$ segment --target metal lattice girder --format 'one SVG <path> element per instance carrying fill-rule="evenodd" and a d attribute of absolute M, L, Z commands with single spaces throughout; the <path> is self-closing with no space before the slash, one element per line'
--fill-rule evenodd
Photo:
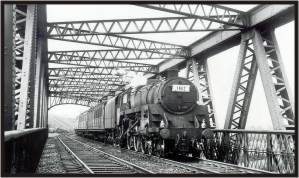
<path fill-rule="evenodd" d="M 97 68 L 76 68 L 78 69 L 70 68 L 67 69 L 63 68 L 49 68 L 48 75 L 49 73 L 49 77 L 86 77 L 88 74 L 88 77 L 92 78 L 97 77 L 101 77 L 108 76 L 112 74 L 112 69 L 106 70 L 108 69 L 104 70 L 102 67 L 101 71 L 99 68 L 97 71 L 95 69 Z"/>
<path fill-rule="evenodd" d="M 68 71 L 63 71 L 63 73 L 59 73 L 59 75 L 53 75 L 49 76 L 50 78 L 49 77 L 50 84 L 65 82 L 84 82 L 95 83 L 103 81 L 104 82 L 108 81 L 112 82 L 121 83 L 119 84 L 124 84 L 127 82 L 124 82 L 120 76 L 104 75 L 98 74 L 82 73 L 84 72 L 78 73 L 75 74 L 77 75 L 72 75 L 72 73 L 65 73 Z M 86 74 L 86 78 L 82 75 Z M 82 74 L 80 75 L 77 74 Z M 80 78 L 81 77 L 83 78 Z"/>
<path fill-rule="evenodd" d="M 92 80 L 84 79 L 86 80 L 74 79 L 51 79 L 50 77 L 49 82 L 50 80 L 50 85 L 53 84 L 54 86 L 69 85 L 79 85 L 77 86 L 91 84 L 95 85 L 99 85 L 108 84 L 112 86 L 122 86 L 127 84 L 129 83 L 124 81 L 120 78 L 109 78 Z"/>
<path fill-rule="evenodd" d="M 77 96 L 75 97 L 83 96 L 89 98 L 96 98 L 94 99 L 98 98 L 99 99 L 104 96 L 110 93 L 108 92 L 110 91 L 52 91 L 51 93 L 50 91 L 50 96 Z"/>
<path fill-rule="evenodd" d="M 228 106 L 224 129 L 245 129 L 248 114 L 251 100 L 258 68 L 257 67 L 253 46 L 252 39 L 252 32 L 242 34 L 242 37 L 239 54 L 237 64 L 236 71 L 234 77 L 233 84 Z"/>
<path fill-rule="evenodd" d="M 87 50 L 65 51 L 52 51 L 48 52 L 48 57 L 50 61 L 54 61 L 71 60 L 73 61 L 82 60 L 83 57 L 87 62 L 88 58 L 90 60 L 140 60 L 151 59 L 149 60 L 156 59 L 174 59 L 181 58 L 183 57 L 169 55 L 165 54 L 156 53 L 151 51 L 128 50 L 127 49 L 114 49 L 110 50 Z"/>
<path fill-rule="evenodd" d="M 48 35 L 53 36 L 57 35 L 58 36 L 82 35 L 93 34 L 125 34 L 148 33 L 184 32 L 203 31 L 209 31 L 232 30 L 237 30 L 240 28 L 227 28 L 223 26 L 219 27 L 219 24 L 213 25 L 205 25 L 211 21 L 196 17 L 164 17 L 162 18 L 150 18 L 128 19 L 106 20 L 80 21 L 58 22 L 54 22 L 48 23 Z M 232 15 L 231 17 L 227 16 L 224 18 L 234 20 L 231 18 L 237 17 Z M 219 16 L 212 19 L 219 19 L 219 23 L 221 17 Z M 228 22 L 223 21 L 224 24 Z M 240 25 L 233 25 L 236 26 Z"/>
<path fill-rule="evenodd" d="M 274 31 L 268 31 L 262 34 L 254 29 L 254 37 L 253 41 L 257 62 L 258 67 L 260 72 L 263 85 L 271 117 L 274 130 L 285 129 L 290 126 L 294 126 L 294 109 L 293 100 L 287 80 L 279 50 L 277 42 L 275 38 Z"/>
<path fill-rule="evenodd" d="M 112 90 L 119 89 L 117 88 L 121 85 L 107 85 L 107 86 L 91 83 L 86 83 L 84 82 L 85 85 L 79 86 L 80 82 L 69 82 L 72 84 L 65 84 L 65 83 L 61 85 L 54 84 L 50 84 L 49 86 L 49 90 L 52 91 L 52 89 L 57 89 L 55 90 L 61 89 L 61 91 L 70 90 L 70 89 L 75 90 L 80 90 L 85 89 L 83 90 L 90 89 L 88 90 L 93 89 L 100 90 L 105 89 Z"/>
<path fill-rule="evenodd" d="M 33 108 L 33 92 L 34 86 L 33 88 L 34 80 L 33 75 L 35 71 L 32 66 L 35 66 L 34 62 L 36 55 L 36 49 L 35 51 L 36 43 L 36 9 L 37 11 L 36 5 L 28 5 L 27 7 L 26 22 L 25 34 L 24 45 L 23 58 L 22 69 L 21 80 L 20 95 L 19 112 L 19 116 L 17 122 L 17 129 L 25 129 L 27 125 L 27 119 L 31 119 L 31 117 L 27 115 L 31 113 L 33 112 L 28 111 L 28 109 Z"/>
<path fill-rule="evenodd" d="M 112 74 L 113 69 L 111 68 L 86 68 L 82 67 L 72 68 L 59 68 L 55 67 L 57 68 L 49 68 L 48 72 L 49 74 L 49 76 L 71 76 L 69 77 L 75 76 L 73 77 L 80 75 L 78 76 L 91 75 L 108 75 Z"/>
<path fill-rule="evenodd" d="M 69 66 L 64 68 L 67 68 L 65 69 L 72 68 L 88 68 L 93 69 L 91 68 L 102 69 L 110 69 L 112 73 L 112 70 L 116 70 L 121 68 L 126 70 L 138 72 L 157 73 L 157 67 L 154 65 L 148 64 L 134 63 L 130 63 L 118 61 L 73 61 L 56 61 L 54 62 L 48 62 L 51 64 L 66 64 Z M 56 68 L 49 68 L 52 69 L 58 69 Z"/>
<path fill-rule="evenodd" d="M 58 64 L 65 64 L 90 68 L 96 68 L 101 69 L 99 68 L 110 69 L 115 69 L 124 68 L 132 71 L 141 72 L 157 73 L 157 67 L 155 66 L 156 65 L 133 62 L 122 61 L 104 60 L 97 60 L 85 57 L 80 57 L 80 59 L 74 60 L 73 61 L 74 57 L 60 55 L 60 60 L 57 60 L 56 55 L 52 55 L 55 56 L 56 60 L 51 60 L 51 58 L 49 59 L 49 63 Z"/>
<path fill-rule="evenodd" d="M 76 83 L 76 85 L 74 84 L 69 85 L 63 84 L 58 87 L 55 85 L 51 85 L 50 84 L 49 89 L 51 93 L 55 92 L 66 91 L 70 91 L 70 92 L 74 91 L 78 91 L 95 92 L 102 91 L 109 92 L 116 91 L 120 87 L 116 85 L 112 85 L 106 84 L 107 85 L 95 84 L 86 84 L 84 85 Z"/>
<path fill-rule="evenodd" d="M 213 104 L 213 101 L 210 87 L 209 79 L 209 75 L 207 63 L 207 59 L 206 58 L 198 60 L 194 59 L 192 61 L 188 61 L 187 64 L 187 78 L 194 83 L 197 87 L 199 91 L 199 104 L 205 105 L 208 107 L 209 117 L 209 123 L 211 127 L 216 127 L 215 112 Z"/>
<path fill-rule="evenodd" d="M 49 100 L 49 109 L 57 105 L 66 104 L 76 104 L 86 106 L 94 106 L 98 103 L 96 101 L 83 99 L 82 98 L 78 99 L 74 98 L 56 97 L 51 97 L 50 95 Z"/>
<path fill-rule="evenodd" d="M 262 29 L 275 28 L 292 21 L 294 18 L 294 8 L 295 8 L 294 4 L 266 4 L 262 5 L 259 5 L 255 8 L 247 13 L 249 17 L 248 18 L 250 22 L 250 26 L 253 26 Z M 210 56 L 214 55 L 231 47 L 239 44 L 237 39 L 241 38 L 241 31 L 220 31 L 218 32 L 213 32 L 207 35 L 189 46 L 190 52 L 190 57 L 201 55 L 206 55 Z M 169 60 L 159 64 L 159 72 L 162 72 L 169 68 L 180 64 L 181 63 L 186 62 L 187 58 L 182 59 L 174 60 Z M 154 74 L 146 74 L 146 77 L 149 78 L 154 77 Z"/>
<path fill-rule="evenodd" d="M 51 94 L 67 93 L 72 93 L 70 94 L 77 93 L 84 94 L 86 92 L 87 95 L 92 94 L 100 94 L 112 92 L 114 92 L 116 91 L 111 89 L 107 89 L 103 88 L 105 89 L 90 88 L 89 90 L 86 88 L 81 88 L 77 89 L 71 88 L 72 89 L 68 88 L 64 90 L 54 91 L 50 91 Z"/>
<path fill-rule="evenodd" d="M 19 113 L 19 108 L 21 85 L 23 54 L 24 54 L 24 39 L 26 22 L 27 6 L 25 5 L 13 5 L 13 58 L 12 63 L 13 67 L 13 73 L 12 75 L 14 83 L 13 82 L 14 88 L 12 92 L 13 92 L 14 98 L 13 100 L 14 112 L 12 119 L 12 129 L 16 129 L 16 120 L 18 119 Z"/>
<path fill-rule="evenodd" d="M 144 4 L 138 6 L 140 6 L 157 10 L 164 11 L 177 14 L 182 15 L 189 17 L 198 18 L 201 23 L 205 29 L 209 29 L 214 24 L 220 24 L 219 28 L 226 28 L 222 25 L 227 25 L 237 27 L 243 28 L 243 27 L 247 26 L 247 21 L 244 12 L 234 9 L 214 4 L 213 5 L 209 4 L 153 4 L 143 5 Z M 239 22 L 238 19 L 242 19 Z"/>
<path fill-rule="evenodd" d="M 122 87 L 126 85 L 127 83 L 120 81 L 122 82 L 107 80 L 105 81 L 92 82 L 84 81 L 55 81 L 50 83 L 50 87 L 49 90 L 52 91 L 58 91 L 63 89 L 62 87 L 74 86 L 75 84 L 78 88 L 82 88 L 83 89 L 87 87 L 85 86 L 98 86 L 109 90 L 114 89 L 118 87 Z M 52 83 L 54 84 L 51 84 Z"/>
<path fill-rule="evenodd" d="M 98 45 L 110 47 L 121 48 L 128 50 L 138 50 L 157 53 L 183 57 L 189 56 L 189 52 L 186 48 L 185 46 L 167 43 L 155 41 L 129 37 L 114 35 L 101 35 L 95 34 L 93 35 L 82 35 L 60 36 L 49 36 L 48 39 L 60 40 L 65 41 L 74 42 L 93 45 Z"/>
<path fill-rule="evenodd" d="M 52 97 L 68 98 L 71 98 L 81 100 L 87 100 L 91 101 L 96 102 L 100 99 L 98 98 L 96 98 L 96 97 L 85 94 L 79 94 L 75 95 L 77 94 L 63 93 L 58 94 L 52 93 L 50 93 L 49 96 Z"/>
<path fill-rule="evenodd" d="M 52 78 L 50 75 L 50 80 L 49 78 L 50 84 L 56 83 L 67 82 L 80 82 L 95 83 L 102 82 L 100 81 L 107 82 L 105 81 L 117 82 L 125 84 L 127 82 L 125 82 L 120 78 L 122 77 L 117 76 L 113 77 L 109 75 L 104 76 L 100 75 L 90 75 L 90 78 L 84 77 L 80 78 L 80 75 L 79 77 L 73 76 L 75 77 L 64 76 L 57 78 Z"/>

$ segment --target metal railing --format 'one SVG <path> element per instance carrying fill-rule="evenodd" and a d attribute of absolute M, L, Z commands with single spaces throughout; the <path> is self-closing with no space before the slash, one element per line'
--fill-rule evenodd
<path fill-rule="evenodd" d="M 263 170 L 269 171 L 280 174 L 295 174 L 295 131 L 263 131 L 241 130 L 235 129 L 233 130 L 217 129 L 213 131 L 215 136 L 213 140 L 209 140 L 207 158 L 209 159 L 235 164 L 241 166 Z"/>
<path fill-rule="evenodd" d="M 40 159 L 44 146 L 48 136 L 48 128 L 35 128 L 31 129 L 18 130 L 8 131 L 4 131 L 4 154 L 1 156 L 4 156 L 3 161 L 4 165 L 4 169 L 3 173 L 6 175 L 12 175 L 16 174 L 17 175 L 21 173 L 34 173 L 36 169 Z"/>

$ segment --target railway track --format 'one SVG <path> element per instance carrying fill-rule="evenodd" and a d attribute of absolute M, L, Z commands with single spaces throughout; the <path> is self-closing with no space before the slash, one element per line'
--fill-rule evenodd
<path fill-rule="evenodd" d="M 199 158 L 186 158 L 189 160 L 181 162 L 183 161 L 178 161 L 174 159 L 170 159 L 158 157 L 156 156 L 151 156 L 156 159 L 162 160 L 169 164 L 179 165 L 190 169 L 195 169 L 199 171 L 199 173 L 216 174 L 273 174 L 270 172 L 256 169 L 238 166 L 236 165 L 225 163 L 216 161 L 203 159 Z M 137 152 L 136 151 L 124 149 L 125 150 L 130 152 L 134 154 L 141 154 Z"/>
<path fill-rule="evenodd" d="M 173 167 L 175 169 L 185 170 L 182 172 L 186 172 L 188 174 L 208 174 L 212 173 L 212 172 L 205 170 L 201 168 L 195 167 L 178 162 L 170 160 L 164 159 L 163 160 L 161 159 L 153 158 L 155 159 L 165 166 Z M 124 154 L 128 153 L 132 153 L 139 156 L 144 158 L 144 160 L 147 160 L 148 156 L 129 150 L 125 149 L 121 149 L 122 153 Z M 91 147 L 90 142 L 86 141 L 86 139 L 79 141 L 75 139 L 69 137 L 72 141 L 76 142 L 80 142 L 83 144 L 93 148 L 94 149 L 101 151 L 100 149 L 94 148 L 94 145 L 92 145 Z M 154 170 L 156 171 L 148 171 L 148 173 L 153 174 L 162 174 L 165 172 L 161 172 L 158 170 Z M 113 149 L 115 149 L 116 148 L 111 146 L 107 146 Z M 147 164 L 150 165 L 150 162 Z M 140 168 L 139 165 L 138 167 Z M 151 158 L 152 160 L 152 157 Z"/>
<path fill-rule="evenodd" d="M 216 161 L 197 158 L 197 161 L 193 163 L 189 163 L 187 164 L 194 165 L 201 167 L 205 167 L 207 169 L 212 171 L 216 174 L 272 174 L 271 172 L 255 169 L 251 168 L 243 167 L 236 165 L 220 162 Z"/>
<path fill-rule="evenodd" d="M 74 158 L 74 159 L 80 163 L 81 167 L 77 165 L 69 165 L 70 171 L 68 172 L 75 173 L 84 173 L 83 169 L 90 174 L 153 174 L 153 172 L 145 169 L 126 161 L 107 153 L 93 147 L 77 140 L 71 138 L 67 136 L 62 136 L 64 137 L 59 136 L 58 139 L 61 143 L 66 149 Z"/>
<path fill-rule="evenodd" d="M 182 169 L 186 169 L 190 170 L 191 173 L 196 174 L 271 174 L 271 172 L 249 168 L 239 166 L 231 164 L 215 161 L 197 158 L 186 158 L 188 159 L 177 161 L 179 160 L 162 158 L 155 156 L 149 156 L 153 159 L 155 159 L 159 161 L 163 161 L 164 164 L 171 166 L 177 167 Z M 126 153 L 135 154 L 133 155 L 144 157 L 146 160 L 148 156 L 135 151 L 122 148 L 121 147 L 121 151 L 122 153 Z M 94 144 L 92 145 L 96 144 L 94 143 L 87 142 L 91 139 L 82 138 L 84 139 L 86 144 Z M 109 146 L 110 148 L 114 148 L 115 147 Z"/>

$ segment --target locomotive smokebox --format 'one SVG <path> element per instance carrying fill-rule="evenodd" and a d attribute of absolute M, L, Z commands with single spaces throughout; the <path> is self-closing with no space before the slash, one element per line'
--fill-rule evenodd
<path fill-rule="evenodd" d="M 160 87 L 159 88 L 158 97 L 159 101 L 164 108 L 168 111 L 175 114 L 184 114 L 192 110 L 196 104 L 197 98 L 198 97 L 197 90 L 194 84 L 185 78 L 173 77 L 162 83 Z"/>
<path fill-rule="evenodd" d="M 147 79 L 147 81 L 146 85 L 153 85 L 153 84 L 161 82 L 161 80 L 159 79 Z"/>

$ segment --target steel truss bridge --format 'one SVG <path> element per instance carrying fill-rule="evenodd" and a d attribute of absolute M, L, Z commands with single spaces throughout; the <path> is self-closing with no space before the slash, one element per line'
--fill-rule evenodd
<path fill-rule="evenodd" d="M 215 139 L 211 145 L 210 159 L 232 163 L 244 166 L 278 173 L 293 174 L 296 166 L 295 161 L 295 128 L 294 98 L 291 93 L 283 65 L 279 48 L 274 32 L 275 28 L 294 20 L 295 13 L 297 8 L 295 4 L 271 4 L 259 5 L 247 12 L 241 11 L 216 4 L 141 4 L 136 6 L 174 14 L 178 17 L 143 18 L 83 21 L 51 22 L 47 24 L 46 15 L 46 6 L 42 4 L 9 4 L 4 5 L 3 62 L 3 89 L 2 117 L 4 121 L 6 157 L 7 162 L 5 170 L 10 173 L 16 173 L 31 169 L 39 159 L 38 154 L 30 157 L 33 165 L 28 166 L 28 155 L 32 154 L 32 144 L 34 149 L 41 150 L 46 137 L 48 118 L 48 109 L 60 104 L 78 104 L 92 107 L 118 92 L 123 90 L 128 82 L 121 76 L 115 75 L 115 70 L 122 69 L 128 71 L 143 72 L 147 78 L 161 78 L 166 70 L 170 68 L 186 69 L 185 77 L 194 82 L 201 94 L 199 102 L 208 106 L 210 121 L 215 124 L 215 114 L 207 64 L 207 58 L 236 45 L 240 45 L 239 53 L 224 128 L 215 131 Z M 258 70 L 259 70 L 271 117 L 274 130 L 270 131 L 257 131 L 245 130 L 246 123 L 252 95 Z M 125 36 L 127 34 L 193 32 L 206 31 L 210 33 L 189 46 L 185 46 L 157 41 Z M 103 46 L 110 49 L 100 50 L 47 51 L 47 39 Z M 157 59 L 165 59 L 158 64 L 144 63 Z M 38 138 L 38 143 L 28 140 Z M 20 156 L 19 152 L 25 153 Z"/>

